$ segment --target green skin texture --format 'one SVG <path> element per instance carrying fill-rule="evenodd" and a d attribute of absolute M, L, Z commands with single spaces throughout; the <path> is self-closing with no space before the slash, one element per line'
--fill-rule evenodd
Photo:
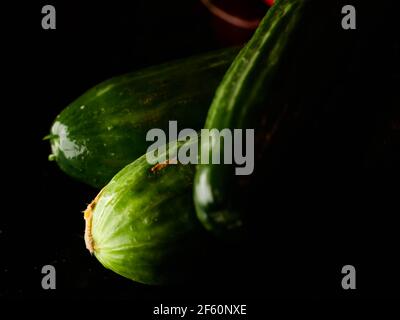
<path fill-rule="evenodd" d="M 227 72 L 217 90 L 206 120 L 205 128 L 210 129 L 215 128 L 221 130 L 225 128 L 238 129 L 254 128 L 258 112 L 262 108 L 269 110 L 268 99 L 271 95 L 268 90 L 278 73 L 282 55 L 287 49 L 305 10 L 307 1 L 293 0 L 287 1 L 278 1 L 267 13 L 252 38 L 240 52 Z M 243 224 L 241 215 L 230 201 L 234 198 L 231 188 L 234 174 L 232 166 L 224 165 L 202 164 L 197 167 L 194 186 L 194 198 L 196 210 L 199 219 L 207 229 L 224 238 L 235 238 Z M 219 152 L 223 160 L 223 149 L 217 150 L 211 145 L 208 151 L 211 157 L 211 152 Z M 274 121 L 271 121 L 269 131 L 273 130 Z M 275 116 L 272 111 L 271 118 Z"/>
<path fill-rule="evenodd" d="M 113 78 L 94 87 L 73 102 L 57 116 L 52 126 L 50 135 L 45 138 L 50 140 L 52 152 L 49 159 L 56 160 L 60 168 L 69 175 L 96 188 L 102 187 L 122 168 L 145 153 L 153 141 L 146 141 L 146 133 L 153 128 L 160 128 L 168 132 L 168 121 L 177 120 L 179 129 L 188 128 L 199 130 L 203 125 L 214 93 L 223 76 L 239 50 L 235 48 L 229 48 L 149 68 Z"/>
<path fill-rule="evenodd" d="M 194 165 L 171 164 L 157 171 L 152 172 L 153 165 L 148 163 L 145 154 L 119 172 L 100 193 L 93 211 L 91 233 L 93 238 L 94 252 L 97 259 L 107 268 L 129 279 L 146 284 L 160 284 L 173 283 L 184 278 L 185 271 L 190 270 L 189 262 L 193 254 L 199 252 L 196 248 L 197 236 L 203 230 L 197 220 L 192 199 L 192 188 L 195 169 Z"/>

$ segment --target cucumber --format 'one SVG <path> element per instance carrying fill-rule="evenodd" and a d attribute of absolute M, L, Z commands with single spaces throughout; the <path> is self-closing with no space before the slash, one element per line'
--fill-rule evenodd
<path fill-rule="evenodd" d="M 70 176 L 95 187 L 101 188 L 122 168 L 145 153 L 151 142 L 146 141 L 146 133 L 153 128 L 168 129 L 168 120 L 177 120 L 179 129 L 188 127 L 197 130 L 202 127 L 215 90 L 239 49 L 229 48 L 149 68 L 113 78 L 98 85 L 89 90 L 73 102 L 57 116 L 46 139 L 50 140 L 52 152 L 48 159 L 56 160 L 60 168 Z"/>
<path fill-rule="evenodd" d="M 273 6 L 262 21 L 249 43 L 243 48 L 234 61 L 217 90 L 207 117 L 205 128 L 209 129 L 240 128 L 238 129 L 254 128 L 255 116 L 266 100 L 268 88 L 276 75 L 281 63 L 283 54 L 295 32 L 303 15 L 304 1 L 281 1 Z M 203 223 L 206 228 L 216 233 L 225 235 L 234 233 L 243 226 L 242 216 L 233 203 L 233 172 L 230 167 L 211 164 L 202 164 L 197 167 L 194 191 L 194 199 L 199 220 Z M 211 145 L 209 152 L 219 152 L 223 156 L 223 150 L 213 150 Z M 275 109 L 271 113 L 276 119 Z"/>
<path fill-rule="evenodd" d="M 123 169 L 103 188 L 84 213 L 86 223 L 85 240 L 87 249 L 107 268 L 129 279 L 146 284 L 164 284 L 185 281 L 193 268 L 192 264 L 204 249 L 202 235 L 203 230 L 196 217 L 192 199 L 192 188 L 195 169 L 194 165 L 173 164 L 163 161 L 155 165 L 149 164 L 145 154 Z M 177 148 L 197 142 L 197 136 L 185 143 L 180 143 L 171 148 Z M 165 153 L 160 153 L 156 159 L 161 159 Z"/>
<path fill-rule="evenodd" d="M 286 145 L 284 141 L 304 118 L 310 119 L 314 106 L 316 115 L 321 108 L 316 102 L 325 89 L 320 89 L 321 84 L 329 88 L 330 78 L 334 78 L 336 61 L 330 62 L 331 66 L 326 63 L 340 38 L 329 40 L 329 35 L 337 32 L 336 10 L 340 14 L 340 7 L 332 2 L 322 5 L 314 0 L 284 0 L 276 2 L 267 13 L 252 38 L 236 57 L 217 90 L 209 111 L 205 125 L 205 129 L 255 129 L 255 175 L 268 165 L 269 149 L 280 135 L 279 147 Z M 201 164 L 197 167 L 194 186 L 194 199 L 198 218 L 206 228 L 221 237 L 228 239 L 240 238 L 249 220 L 260 221 L 261 217 L 253 217 L 247 205 L 252 203 L 245 193 L 246 188 L 252 186 L 254 177 L 235 176 L 232 165 Z M 224 149 L 217 150 L 211 145 L 207 150 L 210 157 L 212 153 L 219 152 L 223 159 Z"/>

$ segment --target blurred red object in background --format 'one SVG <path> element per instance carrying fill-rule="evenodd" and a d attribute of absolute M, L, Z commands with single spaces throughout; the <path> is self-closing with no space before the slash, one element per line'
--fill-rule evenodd
<path fill-rule="evenodd" d="M 221 45 L 239 45 L 245 43 L 251 36 L 261 20 L 269 8 L 263 1 L 257 0 L 201 0 L 201 2 L 211 15 L 210 23 L 215 32 L 216 38 Z"/>
<path fill-rule="evenodd" d="M 272 6 L 274 2 L 274 0 L 264 0 L 264 1 L 267 5 Z"/>

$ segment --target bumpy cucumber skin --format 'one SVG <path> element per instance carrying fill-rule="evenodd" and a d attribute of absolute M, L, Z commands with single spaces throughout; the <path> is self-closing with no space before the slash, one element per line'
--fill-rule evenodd
<path fill-rule="evenodd" d="M 253 37 L 240 52 L 227 72 L 218 88 L 207 117 L 205 128 L 211 129 L 215 128 L 221 130 L 225 128 L 239 129 L 254 128 L 256 116 L 262 108 L 268 109 L 268 91 L 279 69 L 283 55 L 295 33 L 295 31 L 302 19 L 304 10 L 308 1 L 278 1 L 268 12 L 260 24 Z M 233 169 L 224 165 L 203 164 L 198 166 L 195 178 L 194 191 L 194 199 L 198 218 L 206 228 L 223 237 L 234 237 L 243 224 L 240 214 L 232 203 Z M 270 111 L 271 118 L 280 118 L 273 113 L 278 114 L 282 111 Z M 270 130 L 273 130 L 273 121 L 267 120 L 272 122 Z M 213 151 L 211 145 L 209 152 Z M 223 155 L 222 148 L 219 153 Z"/>
<path fill-rule="evenodd" d="M 88 91 L 72 103 L 58 115 L 53 124 L 49 136 L 52 152 L 51 158 L 56 160 L 60 168 L 72 177 L 95 187 L 102 187 L 122 168 L 145 153 L 151 142 L 146 141 L 146 133 L 153 128 L 161 128 L 167 132 L 169 120 L 177 120 L 179 129 L 188 127 L 197 130 L 203 126 L 208 109 L 218 84 L 239 50 L 234 47 L 150 68 L 113 78 L 98 85 Z"/>
<path fill-rule="evenodd" d="M 119 172 L 102 190 L 94 203 L 89 206 L 91 211 L 85 214 L 85 218 L 90 215 L 90 230 L 86 231 L 85 238 L 91 241 L 89 245 L 97 259 L 106 267 L 123 276 L 135 281 L 147 284 L 165 284 L 183 281 L 190 270 L 190 260 L 200 252 L 196 249 L 197 237 L 202 233 L 202 229 L 197 220 L 192 199 L 192 188 L 195 169 L 193 165 L 172 164 L 155 167 L 147 162 L 146 156 L 142 156 Z"/>

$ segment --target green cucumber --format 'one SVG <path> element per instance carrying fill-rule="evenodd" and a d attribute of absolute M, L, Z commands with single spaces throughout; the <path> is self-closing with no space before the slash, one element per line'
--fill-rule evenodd
<path fill-rule="evenodd" d="M 239 50 L 235 48 L 229 48 L 149 68 L 113 78 L 94 87 L 73 102 L 56 117 L 49 134 L 46 138 L 50 140 L 52 152 L 49 159 L 56 160 L 60 168 L 69 175 L 94 187 L 102 187 L 122 168 L 145 153 L 152 141 L 145 141 L 148 130 L 155 128 L 168 129 L 168 120 L 176 120 L 180 129 L 188 127 L 197 130 L 203 126 L 209 105 L 220 81 Z"/>
<path fill-rule="evenodd" d="M 209 111 L 205 125 L 205 129 L 255 129 L 255 152 L 256 158 L 263 155 L 278 135 L 284 136 L 290 132 L 292 119 L 302 119 L 305 110 L 311 109 L 308 105 L 315 105 L 313 98 L 320 95 L 311 90 L 322 83 L 329 87 L 328 80 L 332 73 L 326 65 L 326 58 L 322 59 L 318 57 L 319 53 L 325 54 L 333 48 L 319 43 L 330 41 L 326 31 L 331 28 L 339 28 L 336 23 L 333 27 L 324 23 L 324 19 L 332 22 L 332 12 L 337 9 L 330 2 L 325 7 L 314 0 L 283 0 L 277 2 L 267 13 L 252 38 L 236 57 L 217 90 Z M 200 164 L 197 168 L 194 187 L 194 199 L 198 218 L 207 229 L 222 237 L 229 239 L 238 237 L 245 229 L 247 220 L 260 221 L 260 217 L 249 217 L 250 213 L 245 207 L 252 201 L 244 195 L 245 190 L 243 186 L 251 186 L 253 178 L 235 176 L 232 165 Z M 218 151 L 223 159 L 224 149 L 216 150 L 212 145 L 208 149 L 209 155 Z M 255 172 L 263 168 L 264 162 L 258 168 L 256 161 Z M 301 76 L 310 72 L 310 79 Z M 305 68 L 314 65 L 312 72 Z M 325 77 L 319 69 L 327 72 Z"/>
<path fill-rule="evenodd" d="M 221 130 L 225 128 L 238 129 L 254 128 L 254 118 L 258 109 L 262 108 L 265 101 L 266 101 L 264 91 L 268 92 L 268 88 L 279 70 L 281 59 L 303 15 L 304 1 L 282 1 L 275 4 L 269 11 L 260 24 L 253 37 L 237 56 L 218 88 L 207 117 L 205 128 L 210 129 L 215 128 Z M 233 233 L 243 225 L 240 214 L 232 201 L 232 185 L 234 178 L 230 167 L 211 164 L 202 164 L 198 166 L 195 180 L 194 197 L 198 217 L 206 228 L 218 234 L 228 234 Z M 223 156 L 223 150 L 214 150 L 210 147 L 209 152 L 220 152 Z"/>
<path fill-rule="evenodd" d="M 129 279 L 146 284 L 163 284 L 183 281 L 193 268 L 192 263 L 201 250 L 197 245 L 202 246 L 204 242 L 201 237 L 203 231 L 197 219 L 192 199 L 192 188 L 195 169 L 194 165 L 173 164 L 161 160 L 155 165 L 149 164 L 145 154 L 120 171 L 100 192 L 84 213 L 86 223 L 85 240 L 87 249 L 107 268 Z M 197 142 L 197 136 L 187 142 L 169 146 L 174 149 Z M 160 153 L 156 159 L 161 159 L 169 150 L 164 153 Z"/>

